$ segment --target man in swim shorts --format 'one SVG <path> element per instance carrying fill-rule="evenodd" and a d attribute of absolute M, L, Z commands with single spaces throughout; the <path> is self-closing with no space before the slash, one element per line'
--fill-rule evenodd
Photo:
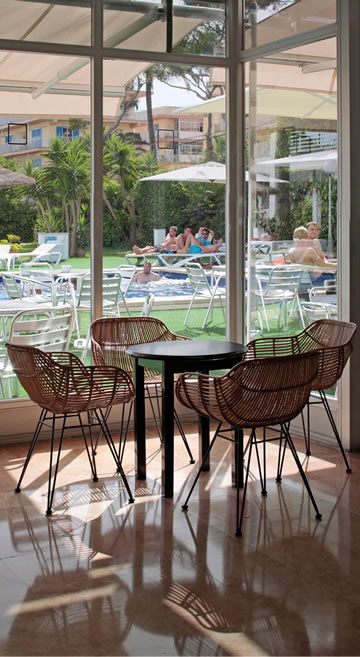
<path fill-rule="evenodd" d="M 211 241 L 208 239 L 210 235 L 210 230 L 204 226 L 201 231 L 201 234 L 197 239 L 193 234 L 189 234 L 186 241 L 186 245 L 187 253 L 192 254 L 213 253 L 218 251 L 224 240 L 220 240 L 215 244 L 211 244 Z"/>

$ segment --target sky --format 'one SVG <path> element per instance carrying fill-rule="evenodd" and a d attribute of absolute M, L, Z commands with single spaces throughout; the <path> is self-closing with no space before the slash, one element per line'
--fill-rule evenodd
<path fill-rule="evenodd" d="M 179 106 L 184 107 L 193 105 L 202 101 L 193 93 L 186 91 L 175 89 L 156 80 L 154 82 L 154 93 L 152 98 L 153 102 L 153 108 L 164 106 Z M 141 111 L 146 109 L 146 100 L 145 97 L 140 99 L 139 103 L 138 110 Z"/>

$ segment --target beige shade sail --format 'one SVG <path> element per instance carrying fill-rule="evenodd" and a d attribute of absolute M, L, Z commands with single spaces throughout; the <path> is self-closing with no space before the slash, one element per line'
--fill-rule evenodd
<path fill-rule="evenodd" d="M 256 110 L 258 115 L 273 116 L 280 116 L 306 119 L 337 120 L 337 98 L 336 94 L 329 94 L 322 92 L 309 91 L 289 89 L 278 89 L 258 88 L 256 96 Z M 177 113 L 186 114 L 225 113 L 225 96 L 219 96 L 219 97 L 190 106 Z M 248 92 L 246 89 L 245 104 L 245 110 L 248 114 Z"/>
<path fill-rule="evenodd" d="M 87 101 L 87 112 L 84 102 L 79 112 L 75 111 L 79 96 L 90 96 L 90 63 L 88 58 L 47 54 L 12 52 L 0 51 L 0 100 L 1 114 L 15 115 L 14 107 L 10 110 L 7 103 L 6 111 L 2 106 L 2 94 L 8 92 L 24 94 L 24 104 L 19 110 L 22 114 L 53 115 L 53 111 L 49 106 L 57 105 L 58 114 L 68 95 L 73 105 L 73 116 L 90 115 L 89 101 Z M 90 12 L 75 6 L 47 5 L 42 2 L 27 2 L 15 3 L 11 0 L 1 0 L 0 35 L 25 42 L 29 40 L 47 43 L 65 43 L 88 44 L 90 39 Z M 110 47 L 122 46 L 139 50 L 164 50 L 166 42 L 166 29 L 152 3 L 143 3 L 148 5 L 151 19 L 140 20 L 137 12 L 133 10 L 106 11 L 104 17 L 104 29 L 106 45 Z M 123 62 L 108 60 L 104 62 L 104 95 L 112 99 L 111 107 L 104 110 L 110 115 L 116 115 L 116 99 L 123 98 L 125 86 L 150 66 L 148 62 L 127 61 Z M 177 18 L 174 38 L 175 44 L 202 22 L 199 18 L 190 16 Z M 47 96 L 56 94 L 56 101 L 47 102 Z M 137 6 L 128 1 L 123 7 Z M 44 105 L 39 101 L 45 98 Z"/>
<path fill-rule="evenodd" d="M 34 185 L 35 181 L 33 178 L 21 173 L 12 171 L 9 169 L 0 166 L 0 189 L 5 188 L 10 188 L 17 187 L 25 185 Z"/>

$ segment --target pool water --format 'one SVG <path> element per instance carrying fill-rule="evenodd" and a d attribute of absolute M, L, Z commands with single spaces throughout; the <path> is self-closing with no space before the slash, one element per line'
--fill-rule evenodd
<path fill-rule="evenodd" d="M 185 274 L 167 273 L 160 273 L 161 279 L 157 281 L 151 281 L 147 283 L 132 283 L 129 288 L 127 295 L 127 298 L 144 298 L 150 293 L 154 294 L 156 297 L 179 296 L 188 296 L 193 294 L 193 290 Z M 0 299 L 8 299 L 8 296 L 2 280 L 0 283 Z M 225 285 L 225 281 L 223 278 L 220 282 L 221 287 Z M 209 283 L 210 281 L 210 277 L 208 277 Z"/>

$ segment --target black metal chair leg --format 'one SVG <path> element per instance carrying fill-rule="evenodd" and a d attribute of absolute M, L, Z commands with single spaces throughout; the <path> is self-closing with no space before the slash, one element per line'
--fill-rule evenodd
<path fill-rule="evenodd" d="M 119 467 L 120 463 L 113 440 L 106 421 L 104 412 L 100 409 L 94 409 L 94 413 L 100 428 L 105 438 L 107 444 L 109 448 L 115 462 L 118 473 L 119 471 Z"/>
<path fill-rule="evenodd" d="M 267 494 L 265 481 L 265 477 L 263 477 L 260 459 L 259 454 L 258 445 L 256 440 L 256 438 L 254 442 L 256 455 L 258 466 L 259 474 L 261 486 L 261 495 L 266 496 Z M 265 458 L 264 460 L 264 466 L 265 464 Z"/>
<path fill-rule="evenodd" d="M 93 481 L 98 481 L 98 475 L 97 477 L 95 458 L 93 441 L 92 434 L 92 427 L 90 413 L 87 413 L 89 430 L 90 442 L 90 451 L 88 446 L 85 432 L 80 413 L 76 414 L 78 415 L 79 424 L 81 428 L 83 438 L 87 454 L 90 465 Z"/>
<path fill-rule="evenodd" d="M 131 400 L 129 409 L 126 422 L 125 433 L 124 430 L 123 418 L 122 420 L 120 430 L 120 437 L 119 442 L 118 457 L 121 464 L 123 459 L 126 442 L 128 433 L 131 415 L 133 407 L 133 400 Z M 125 408 L 125 405 L 123 405 L 123 412 Z M 124 438 L 122 437 L 124 432 Z"/>
<path fill-rule="evenodd" d="M 254 437 L 256 441 L 256 433 L 254 429 L 253 429 L 250 436 L 249 443 L 249 451 L 245 479 L 243 491 L 243 495 L 241 509 L 240 517 L 241 518 L 237 517 L 237 521 L 236 536 L 242 536 L 242 524 L 244 512 L 246 496 L 250 466 L 251 456 Z M 239 497 L 240 494 L 240 490 L 239 487 L 237 493 Z M 239 505 L 237 503 L 237 508 Z"/>
<path fill-rule="evenodd" d="M 39 436 L 42 427 L 47 415 L 47 410 L 42 409 L 31 443 L 26 457 L 20 477 L 15 490 L 16 493 L 19 493 L 21 489 L 21 484 L 27 468 L 31 458 Z"/>
<path fill-rule="evenodd" d="M 158 418 L 161 416 L 159 403 L 159 399 L 158 395 L 154 395 L 157 401 L 158 412 L 157 414 L 152 400 L 153 398 L 150 393 L 149 387 L 145 385 L 145 390 L 150 403 L 151 409 L 158 434 L 159 434 L 160 440 L 162 443 L 162 433 Z"/>
<path fill-rule="evenodd" d="M 195 463 L 192 453 L 185 434 L 184 430 L 182 426 L 176 410 L 174 407 L 174 419 L 187 451 L 190 459 L 191 464 Z"/>
<path fill-rule="evenodd" d="M 284 440 L 283 437 L 283 433 L 282 428 L 280 431 L 279 446 L 278 461 L 277 470 L 276 483 L 280 483 L 282 479 L 282 472 L 284 463 L 286 447 L 286 436 Z"/>
<path fill-rule="evenodd" d="M 336 439 L 340 450 L 342 454 L 346 467 L 346 472 L 351 473 L 352 471 L 350 467 L 343 447 L 340 436 L 337 429 L 336 424 L 331 411 L 325 392 L 322 390 L 320 390 L 320 395 L 327 414 Z"/>
<path fill-rule="evenodd" d="M 316 519 L 321 520 L 322 516 L 319 511 L 314 497 L 299 458 L 295 447 L 291 437 L 287 426 L 282 424 L 286 438 L 288 444 L 293 456 L 308 493 L 316 513 Z"/>
<path fill-rule="evenodd" d="M 63 417 L 63 421 L 59 442 L 58 451 L 56 459 L 55 467 L 52 484 L 51 486 L 52 468 L 53 454 L 54 450 L 55 432 L 55 423 L 56 417 L 53 413 L 52 424 L 51 450 L 50 453 L 49 478 L 48 483 L 48 499 L 46 513 L 47 516 L 52 515 L 52 507 L 56 483 L 63 439 L 64 431 L 67 417 L 66 413 Z"/>
<path fill-rule="evenodd" d="M 194 481 L 191 487 L 184 504 L 182 506 L 182 510 L 186 511 L 188 508 L 188 502 L 195 487 L 202 471 L 206 463 L 217 436 L 222 423 L 219 424 L 209 445 L 207 449 L 202 462 L 196 476 Z"/>
<path fill-rule="evenodd" d="M 115 446 L 109 429 L 103 413 L 102 409 L 98 409 L 100 414 L 101 418 L 99 416 L 97 410 L 95 410 L 95 413 L 99 422 L 100 427 L 101 427 L 110 450 L 117 465 L 117 470 L 120 474 L 125 487 L 129 496 L 129 502 L 133 504 L 134 499 L 126 477 L 125 473 L 119 460 L 117 455 Z"/>
<path fill-rule="evenodd" d="M 310 444 L 310 404 L 308 400 L 307 405 L 307 428 L 305 425 L 304 412 L 302 409 L 301 413 L 301 417 L 304 437 L 305 443 L 306 453 L 307 457 L 311 455 Z"/>

